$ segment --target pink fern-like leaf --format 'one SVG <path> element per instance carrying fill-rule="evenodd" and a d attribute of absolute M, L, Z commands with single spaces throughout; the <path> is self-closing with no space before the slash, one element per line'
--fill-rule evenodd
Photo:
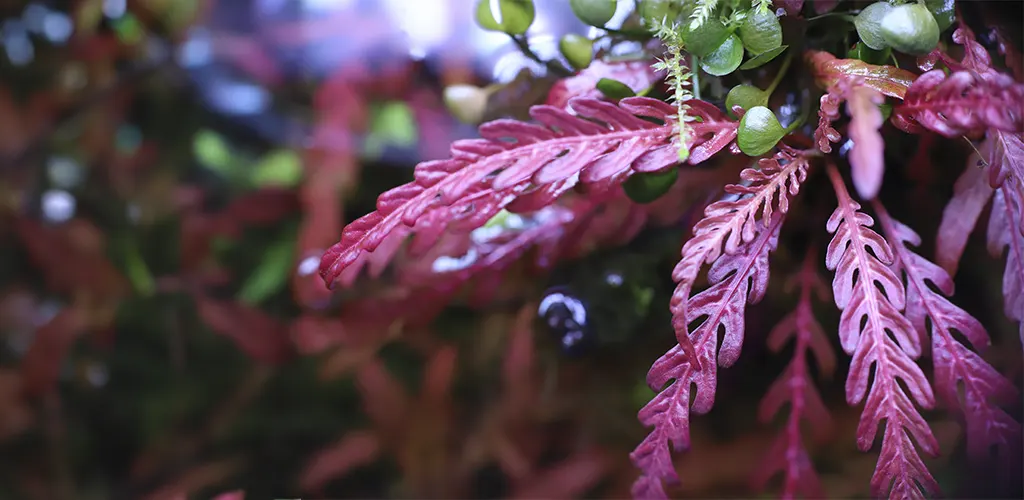
<path fill-rule="evenodd" d="M 983 76 L 971 71 L 960 71 L 947 75 L 943 70 L 933 70 L 920 75 L 909 88 L 902 103 L 893 109 L 892 120 L 897 127 L 909 132 L 918 132 L 926 128 L 948 137 L 978 133 L 990 128 L 1019 134 L 1024 128 L 1024 85 L 1015 83 L 1012 77 L 996 72 L 987 73 Z"/>
<path fill-rule="evenodd" d="M 1021 425 L 999 407 L 1015 404 L 1019 397 L 1014 385 L 980 357 L 990 343 L 989 336 L 979 321 L 944 297 L 953 294 L 953 282 L 946 271 L 911 251 L 907 245 L 918 245 L 921 239 L 913 230 L 890 217 L 882 205 L 876 201 L 874 206 L 894 253 L 893 269 L 905 275 L 907 286 L 907 304 L 906 315 L 924 340 L 931 338 L 934 363 L 935 388 L 938 399 L 947 407 L 958 411 L 966 424 L 969 457 L 976 461 L 984 463 L 988 457 L 990 448 L 995 446 L 999 458 L 1003 461 L 1017 456 L 1016 448 L 1021 445 Z M 954 331 L 959 332 L 969 341 L 975 352 L 952 336 Z M 930 282 L 941 294 L 932 289 Z"/>
<path fill-rule="evenodd" d="M 988 247 L 991 254 L 997 256 L 1006 253 L 1006 263 L 1003 279 L 1004 311 L 1007 316 L 1020 324 L 1020 337 L 1024 342 L 1024 237 L 1018 229 L 1022 223 L 1021 217 L 1024 200 L 1018 197 L 1017 190 L 1008 189 L 1011 182 L 1023 182 L 1011 177 L 995 192 L 988 229 Z"/>
<path fill-rule="evenodd" d="M 464 233 L 481 226 L 501 210 L 530 211 L 544 207 L 580 183 L 599 191 L 620 183 L 633 173 L 663 170 L 678 162 L 678 135 L 674 131 L 674 107 L 652 98 L 624 98 L 618 105 L 589 98 L 572 99 L 569 104 L 576 114 L 551 106 L 533 106 L 531 116 L 540 124 L 530 124 L 507 119 L 497 120 L 480 126 L 481 139 L 454 142 L 450 159 L 422 163 L 415 168 L 415 181 L 384 193 L 378 198 L 377 210 L 353 222 L 344 229 L 340 241 L 321 256 L 321 275 L 329 285 L 351 284 L 377 247 L 393 248 L 410 234 L 415 234 L 409 250 L 414 254 L 430 248 L 448 228 Z M 736 123 L 728 120 L 717 108 L 700 100 L 690 100 L 691 114 L 701 120 L 691 123 L 689 164 L 699 164 L 730 144 L 736 136 Z"/>
<path fill-rule="evenodd" d="M 769 423 L 787 402 L 790 406 L 790 412 L 784 429 L 772 446 L 754 477 L 756 489 L 764 489 L 770 478 L 780 472 L 785 475 L 780 498 L 794 498 L 798 495 L 808 498 L 824 498 L 824 493 L 810 457 L 803 443 L 800 424 L 801 420 L 807 420 L 818 440 L 823 440 L 831 431 L 831 418 L 815 387 L 809 371 L 808 353 L 815 358 L 820 373 L 827 377 L 834 372 L 836 361 L 827 336 L 813 314 L 811 299 L 812 291 L 817 290 L 820 299 L 827 299 L 826 289 L 814 269 L 814 252 L 809 252 L 802 269 L 796 277 L 800 284 L 800 298 L 796 309 L 780 321 L 768 336 L 768 347 L 777 354 L 791 338 L 796 345 L 792 360 L 784 372 L 771 386 L 759 406 L 758 417 L 762 423 Z"/>
<path fill-rule="evenodd" d="M 725 190 L 739 199 L 716 202 L 705 209 L 704 218 L 695 225 L 692 238 L 684 245 L 681 259 L 672 276 L 679 282 L 672 299 L 673 322 L 679 343 L 654 363 L 647 377 L 649 386 L 659 393 L 639 412 L 639 420 L 653 430 L 630 456 L 634 464 L 644 472 L 632 488 L 635 497 L 664 497 L 663 481 L 678 482 L 669 450 L 669 442 L 677 452 L 689 448 L 690 385 L 696 385 L 693 412 L 708 413 L 714 402 L 718 364 L 728 367 L 738 358 L 743 339 L 745 303 L 757 303 L 764 296 L 768 279 L 768 253 L 775 248 L 784 216 L 788 210 L 790 197 L 795 195 L 806 176 L 808 160 L 796 151 L 785 147 L 775 158 L 760 160 L 760 169 L 745 169 L 740 177 L 750 185 L 729 185 Z M 702 267 L 712 262 L 708 272 L 709 288 L 690 298 L 690 291 Z M 723 328 L 725 332 L 720 351 L 717 344 L 718 334 Z M 699 325 L 691 334 L 686 327 L 699 320 Z"/>
<path fill-rule="evenodd" d="M 1009 190 L 1014 191 L 1016 199 L 1024 199 L 1024 138 L 1019 134 L 1013 134 L 1000 131 L 990 131 L 986 139 L 981 146 L 981 150 L 990 166 L 990 186 L 995 187 L 1005 186 Z M 1016 182 L 1007 184 L 1006 180 L 1010 177 L 1016 178 Z M 1021 232 L 1024 233 L 1024 226 L 1021 226 Z"/>
<path fill-rule="evenodd" d="M 722 255 L 709 270 L 708 279 L 713 285 L 692 298 L 691 319 L 707 318 L 692 334 L 696 358 L 690 358 L 678 344 L 656 361 L 648 374 L 647 381 L 651 389 L 658 390 L 671 380 L 675 380 L 647 404 L 638 415 L 643 424 L 655 428 L 632 453 L 630 458 L 644 473 L 633 486 L 633 493 L 636 498 L 665 497 L 662 481 L 679 482 L 668 447 L 670 441 L 677 452 L 689 449 L 689 406 L 691 385 L 698 386 L 692 409 L 698 413 L 707 413 L 713 404 L 717 373 L 716 360 L 717 337 L 719 328 L 727 330 L 721 351 L 734 350 L 737 356 L 743 332 L 743 310 L 747 302 L 755 303 L 763 297 L 768 281 L 768 254 L 776 245 L 783 218 L 782 213 L 775 213 L 766 228 L 758 233 L 752 241 L 742 245 L 732 254 Z M 702 368 L 698 368 L 691 359 L 700 360 Z M 719 361 L 727 354 L 720 354 Z"/>
<path fill-rule="evenodd" d="M 902 282 L 888 266 L 894 261 L 893 251 L 883 238 L 871 229 L 874 219 L 859 210 L 859 204 L 852 200 L 837 169 L 830 163 L 828 173 L 840 204 L 827 222 L 827 230 L 835 235 L 827 248 L 826 266 L 835 272 L 833 291 L 836 305 L 842 310 L 839 331 L 842 348 L 853 357 L 846 385 L 847 402 L 852 405 L 865 402 L 857 432 L 859 450 L 868 451 L 873 445 L 879 424 L 885 420 L 880 456 L 871 481 L 873 495 L 894 498 L 920 498 L 925 493 L 937 494 L 940 488 L 921 460 L 914 443 L 929 455 L 937 456 L 938 444 L 928 425 L 915 407 L 915 402 L 923 408 L 934 407 L 934 395 L 927 379 L 914 360 L 921 352 L 920 340 L 912 324 L 899 312 L 905 307 L 905 292 Z"/>
<path fill-rule="evenodd" d="M 957 180 L 954 186 L 954 193 L 944 209 L 937 237 L 936 261 L 950 275 L 955 275 L 968 240 L 978 221 L 982 212 L 991 198 L 994 191 L 985 178 L 985 170 L 976 167 L 981 158 L 976 154 L 972 154 L 969 158 L 965 170 Z"/>

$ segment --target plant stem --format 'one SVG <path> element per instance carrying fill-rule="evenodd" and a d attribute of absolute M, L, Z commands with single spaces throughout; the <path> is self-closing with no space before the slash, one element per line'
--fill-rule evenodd
<path fill-rule="evenodd" d="M 530 59 L 545 66 L 548 70 L 550 72 L 559 76 L 564 77 L 571 76 L 573 73 L 562 66 L 551 60 L 546 61 L 540 58 L 529 46 L 526 38 L 523 36 L 510 35 L 510 36 L 521 52 Z"/>
<path fill-rule="evenodd" d="M 781 81 L 786 72 L 787 72 L 792 60 L 793 52 L 789 51 L 778 71 L 774 79 L 765 92 L 770 96 L 771 94 L 776 88 Z"/>
<path fill-rule="evenodd" d="M 690 63 L 690 68 L 692 92 L 695 99 L 701 99 L 700 89 L 699 70 L 698 66 L 699 62 L 697 56 L 691 54 Z"/>

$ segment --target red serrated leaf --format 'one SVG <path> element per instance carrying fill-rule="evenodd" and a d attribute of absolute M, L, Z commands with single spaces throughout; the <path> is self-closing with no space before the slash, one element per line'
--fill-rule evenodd
<path fill-rule="evenodd" d="M 806 175 L 807 158 L 784 146 L 774 159 L 761 159 L 759 169 L 745 169 L 740 176 L 749 185 L 729 185 L 725 190 L 740 199 L 714 203 L 705 210 L 705 218 L 694 227 L 694 236 L 683 246 L 682 258 L 672 274 L 678 284 L 672 299 L 673 322 L 679 343 L 654 363 L 647 377 L 648 385 L 658 393 L 637 415 L 643 424 L 655 427 L 631 454 L 632 462 L 644 472 L 632 487 L 635 497 L 664 497 L 663 481 L 678 482 L 669 451 L 669 442 L 677 452 L 687 449 L 690 444 L 689 434 L 690 386 L 696 383 L 697 389 L 692 410 L 704 414 L 713 406 L 718 364 L 728 367 L 738 359 L 744 332 L 744 304 L 758 302 L 765 292 L 768 278 L 768 255 L 775 247 L 790 197 L 796 195 Z M 689 292 L 704 263 L 712 263 L 708 276 L 710 287 L 691 298 Z M 721 349 L 716 354 L 718 333 L 721 328 L 726 329 Z M 692 333 L 688 332 L 688 324 L 703 319 Z"/>
<path fill-rule="evenodd" d="M 409 233 L 416 233 L 410 252 L 423 251 L 433 245 L 454 221 L 457 232 L 466 232 L 483 225 L 502 209 L 529 193 L 542 193 L 528 207 L 534 211 L 579 183 L 597 185 L 621 182 L 635 171 L 654 171 L 669 167 L 678 161 L 675 128 L 671 117 L 676 108 L 657 100 L 645 98 L 626 98 L 617 105 L 593 99 L 580 98 L 570 102 L 578 117 L 552 106 L 534 106 L 530 113 L 540 125 L 500 119 L 483 125 L 479 129 L 483 139 L 456 142 L 452 145 L 452 159 L 421 163 L 415 170 L 415 181 L 386 192 L 379 197 L 376 211 L 353 222 L 346 227 L 339 242 L 325 253 L 321 262 L 321 274 L 329 284 L 351 284 L 371 253 L 388 240 L 401 242 Z M 691 123 L 690 163 L 695 164 L 705 160 L 735 139 L 736 125 L 709 104 L 690 100 L 690 110 L 704 121 Z M 654 123 L 636 116 L 647 116 L 661 123 Z"/>
<path fill-rule="evenodd" d="M 919 132 L 923 127 L 948 137 L 979 133 L 990 128 L 1020 134 L 1024 127 L 1024 85 L 1015 83 L 1010 76 L 990 71 L 981 76 L 971 71 L 960 71 L 947 75 L 943 70 L 933 70 L 920 75 L 908 89 L 903 102 L 894 108 L 892 116 L 894 125 L 908 132 Z"/>
<path fill-rule="evenodd" d="M 1000 460 L 1005 461 L 1016 457 L 1021 444 L 1021 425 L 998 407 L 1013 405 L 1019 401 L 1019 395 L 1014 385 L 980 357 L 990 343 L 989 336 L 979 321 L 946 299 L 953 291 L 953 281 L 944 270 L 911 251 L 906 244 L 918 245 L 921 239 L 909 228 L 890 217 L 881 204 L 876 202 L 875 207 L 894 252 L 893 268 L 905 274 L 907 283 L 907 306 L 906 315 L 924 340 L 931 338 L 933 349 L 936 394 L 946 407 L 958 410 L 966 422 L 969 455 L 973 460 L 984 461 L 989 458 L 989 449 L 996 446 Z M 953 336 L 955 330 L 967 339 L 977 352 L 972 351 Z M 941 294 L 934 291 L 927 283 L 932 283 Z"/>
<path fill-rule="evenodd" d="M 992 255 L 999 256 L 1006 252 L 1006 265 L 1003 277 L 1004 311 L 1007 316 L 1020 324 L 1020 337 L 1024 343 L 1024 237 L 1018 229 L 1024 222 L 1021 215 L 1024 210 L 1024 199 L 1017 198 L 1017 191 L 1008 188 L 1008 184 L 1017 180 L 1011 177 L 995 192 L 988 229 L 988 248 Z"/>
<path fill-rule="evenodd" d="M 857 434 L 858 447 L 865 452 L 872 447 L 880 422 L 886 420 L 881 452 L 871 483 L 873 495 L 899 498 L 923 496 L 916 484 L 932 495 L 939 492 L 938 485 L 924 466 L 911 440 L 911 435 L 925 453 L 934 456 L 938 453 L 938 444 L 928 425 L 914 406 L 914 402 L 924 408 L 930 408 L 935 404 L 932 389 L 920 368 L 912 360 L 921 353 L 920 339 L 909 321 L 899 313 L 905 305 L 905 292 L 902 282 L 888 266 L 895 260 L 891 248 L 881 236 L 871 230 L 872 218 L 859 210 L 859 205 L 850 198 L 839 171 L 830 163 L 828 174 L 836 192 L 839 205 L 828 221 L 827 228 L 834 236 L 828 247 L 826 266 L 835 272 L 833 287 L 835 302 L 842 311 L 839 328 L 840 341 L 845 351 L 853 356 L 846 385 L 847 402 L 852 405 L 865 401 Z M 909 394 L 898 384 L 899 379 L 905 384 Z"/>

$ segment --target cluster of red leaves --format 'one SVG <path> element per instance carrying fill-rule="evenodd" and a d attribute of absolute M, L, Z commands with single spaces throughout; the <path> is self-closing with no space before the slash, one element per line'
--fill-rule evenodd
<path fill-rule="evenodd" d="M 644 473 L 634 485 L 633 494 L 638 497 L 665 496 L 662 480 L 679 481 L 667 447 L 670 441 L 679 452 L 689 448 L 689 416 L 691 383 L 698 386 L 692 409 L 699 414 L 709 412 L 714 402 L 717 364 L 728 367 L 738 359 L 745 329 L 743 312 L 745 302 L 756 303 L 764 296 L 768 281 L 768 253 L 775 248 L 784 216 L 788 210 L 790 197 L 796 195 L 806 175 L 808 160 L 795 151 L 784 148 L 776 158 L 760 160 L 759 169 L 745 169 L 740 177 L 750 185 L 731 185 L 726 188 L 727 193 L 741 195 L 739 200 L 716 202 L 705 209 L 704 217 L 694 228 L 692 237 L 682 248 L 682 258 L 672 273 L 678 284 L 672 298 L 671 307 L 678 344 L 654 363 L 648 375 L 648 385 L 659 394 L 638 414 L 642 423 L 655 428 L 630 456 Z M 712 287 L 690 298 L 690 291 L 704 264 L 712 264 L 707 276 Z M 726 329 L 721 350 L 717 352 L 718 331 L 722 328 Z M 688 325 L 703 318 L 698 327 L 689 333 Z"/>
<path fill-rule="evenodd" d="M 812 51 L 804 59 L 823 90 L 816 140 L 823 154 L 844 136 L 833 125 L 843 101 L 851 118 L 846 134 L 853 143 L 850 160 L 853 183 L 862 198 L 871 202 L 882 222 L 884 237 L 870 228 L 874 222 L 851 197 L 837 169 L 830 164 L 826 173 L 839 202 L 826 227 L 833 236 L 824 261 L 835 274 L 832 295 L 842 314 L 839 330 L 841 346 L 853 358 L 845 392 L 851 406 L 865 402 L 857 435 L 859 449 L 871 449 L 880 424 L 885 423 L 871 490 L 877 496 L 914 497 L 939 491 L 917 451 L 937 455 L 938 443 L 918 409 L 935 405 L 933 388 L 916 362 L 930 342 L 935 365 L 935 389 L 944 405 L 958 410 L 967 428 L 973 459 L 994 446 L 1002 458 L 1013 458 L 1021 426 L 1000 408 L 1017 400 L 1014 386 L 980 358 L 989 338 L 979 322 L 947 300 L 953 288 L 949 274 L 906 248 L 918 236 L 890 217 L 876 197 L 884 175 L 882 96 L 904 100 L 894 110 L 893 123 L 908 132 L 936 131 L 946 135 L 985 133 L 990 188 L 962 180 L 947 215 L 968 206 L 967 219 L 947 220 L 939 234 L 957 233 L 939 246 L 939 261 L 955 267 L 971 229 L 991 196 L 990 247 L 996 255 L 1009 248 L 1004 285 L 1007 316 L 1019 320 L 1024 316 L 1022 223 L 1020 106 L 1024 99 L 1019 86 L 993 70 L 986 54 L 963 27 L 953 38 L 969 48 L 963 61 L 955 61 L 940 50 L 935 56 L 955 73 L 932 72 L 919 76 L 892 66 L 878 66 Z M 689 164 L 701 163 L 733 142 L 737 126 L 704 101 L 689 100 L 693 143 L 676 145 L 671 107 L 650 98 L 628 98 L 616 105 L 596 99 L 594 95 L 532 108 L 531 115 L 540 126 L 504 119 L 481 126 L 482 139 L 453 143 L 451 159 L 418 165 L 415 181 L 379 196 L 377 210 L 346 227 L 340 242 L 322 256 L 321 273 L 329 284 L 351 285 L 363 268 L 378 276 L 413 236 L 406 255 L 434 264 L 442 256 L 473 254 L 477 260 L 453 273 L 457 285 L 491 270 L 502 271 L 529 246 L 545 247 L 545 234 L 563 225 L 512 234 L 512 240 L 496 244 L 466 238 L 504 209 L 534 217 L 546 210 L 566 210 L 556 200 L 573 189 L 586 195 L 568 200 L 602 199 L 631 174 L 659 171 L 674 164 L 677 147 L 690 148 Z M 714 403 L 718 365 L 729 367 L 739 356 L 745 330 L 744 308 L 762 299 L 768 283 L 768 256 L 777 244 L 784 218 L 810 167 L 813 153 L 780 146 L 780 153 L 739 175 L 743 183 L 725 187 L 735 199 L 710 204 L 685 245 L 672 276 L 678 284 L 670 304 L 678 344 L 653 364 L 647 382 L 658 393 L 638 416 L 652 431 L 630 456 L 643 473 L 632 487 L 635 497 L 665 496 L 663 481 L 679 481 L 669 450 L 690 447 L 689 412 L 706 413 Z M 823 426 L 828 416 L 809 380 L 806 357 L 812 350 L 825 374 L 835 365 L 810 311 L 811 271 L 804 269 L 799 309 L 779 326 L 769 341 L 776 351 L 790 333 L 798 344 L 793 362 L 765 400 L 761 418 L 767 420 L 786 400 L 793 405 L 786 429 L 770 455 L 785 460 L 761 473 L 762 482 L 780 469 L 786 476 L 784 494 L 820 494 L 800 433 L 801 417 Z M 692 295 L 692 290 L 705 266 L 710 287 Z M 452 295 L 445 291 L 431 307 L 442 308 Z M 434 277 L 434 286 L 448 291 L 445 279 Z M 788 2 L 784 7 L 798 12 L 802 2 Z M 968 338 L 969 346 L 952 335 L 955 330 Z M 562 221 L 582 220 L 577 212 Z"/>
<path fill-rule="evenodd" d="M 523 307 L 512 323 L 502 368 L 502 396 L 480 420 L 465 433 L 456 434 L 452 414 L 455 410 L 450 388 L 456 369 L 456 350 L 451 346 L 440 346 L 433 351 L 424 372 L 422 388 L 418 396 L 409 395 L 377 359 L 363 363 L 356 373 L 357 386 L 362 396 L 364 410 L 371 419 L 371 429 L 351 431 L 313 457 L 299 481 L 303 491 L 317 492 L 330 480 L 356 467 L 370 463 L 386 452 L 397 458 L 399 467 L 403 469 L 403 489 L 418 496 L 466 497 L 472 494 L 470 487 L 472 473 L 491 461 L 496 462 L 510 480 L 513 498 L 570 497 L 581 495 L 607 473 L 612 462 L 606 453 L 596 448 L 585 448 L 552 465 L 538 466 L 540 456 L 552 442 L 552 436 L 545 432 L 539 402 L 541 396 L 534 371 L 534 353 L 532 323 L 535 307 L 531 304 Z"/>

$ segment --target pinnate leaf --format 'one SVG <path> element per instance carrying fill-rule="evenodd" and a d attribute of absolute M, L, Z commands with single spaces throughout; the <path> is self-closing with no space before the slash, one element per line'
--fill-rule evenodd
<path fill-rule="evenodd" d="M 639 413 L 639 420 L 654 429 L 630 456 L 634 463 L 644 474 L 634 483 L 633 494 L 638 497 L 665 496 L 662 481 L 678 482 L 669 451 L 669 442 L 677 452 L 689 448 L 690 385 L 698 386 L 692 409 L 698 413 L 706 413 L 713 406 L 718 364 L 729 367 L 738 358 L 743 339 L 745 303 L 757 303 L 765 295 L 768 279 L 768 253 L 775 248 L 784 216 L 788 210 L 790 196 L 795 196 L 806 176 L 807 158 L 784 146 L 776 158 L 760 160 L 760 169 L 745 169 L 740 177 L 750 185 L 729 185 L 725 190 L 741 198 L 716 202 L 705 209 L 704 218 L 693 229 L 694 236 L 683 246 L 682 258 L 672 274 L 678 284 L 670 304 L 678 343 L 654 363 L 648 374 L 647 384 L 658 393 Z M 690 298 L 690 291 L 704 264 L 712 264 L 708 272 L 709 288 Z M 718 331 L 725 328 L 721 349 L 718 353 Z M 688 330 L 688 323 L 700 322 L 691 334 Z"/>
<path fill-rule="evenodd" d="M 1009 184 L 1019 181 L 1011 177 L 995 192 L 988 229 L 988 247 L 990 252 L 997 257 L 1006 252 L 1006 263 L 1003 279 L 1004 311 L 1006 316 L 1020 324 L 1020 336 L 1024 340 L 1024 235 L 1018 230 L 1022 225 L 1021 216 L 1024 199 L 1019 198 L 1016 190 L 1010 188 Z"/>
<path fill-rule="evenodd" d="M 582 182 L 597 192 L 619 184 L 635 172 L 654 172 L 673 166 L 678 160 L 678 136 L 673 118 L 675 108 L 658 100 L 637 97 L 624 99 L 618 105 L 589 98 L 576 98 L 569 103 L 576 115 L 552 106 L 534 106 L 530 112 L 539 125 L 503 119 L 480 126 L 481 139 L 458 141 L 452 145 L 452 159 L 421 163 L 415 168 L 414 181 L 384 193 L 378 198 L 377 210 L 349 224 L 343 231 L 340 242 L 326 251 L 321 260 L 321 275 L 329 285 L 352 283 L 372 252 L 381 247 L 394 252 L 408 234 L 415 234 L 409 250 L 414 256 L 432 247 L 448 229 L 462 234 L 481 226 L 506 207 L 518 212 L 536 210 L 553 203 L 559 196 Z M 690 123 L 689 164 L 702 162 L 731 143 L 736 135 L 736 123 L 727 120 L 717 108 L 703 101 L 690 100 L 689 110 L 702 121 Z"/>
<path fill-rule="evenodd" d="M 1021 425 L 999 407 L 1016 404 L 1020 396 L 1011 382 L 980 357 L 990 343 L 989 336 L 979 321 L 947 299 L 953 292 L 953 281 L 946 271 L 911 251 L 906 244 L 918 245 L 921 239 L 913 230 L 890 217 L 881 204 L 876 201 L 874 205 L 894 253 L 893 269 L 905 275 L 907 286 L 907 304 L 906 315 L 923 340 L 931 339 L 934 362 L 935 389 L 939 399 L 946 407 L 956 410 L 963 416 L 966 426 L 969 457 L 979 463 L 984 463 L 989 458 L 989 448 L 996 447 L 1000 461 L 1009 461 L 1018 455 L 1021 442 Z M 963 344 L 952 335 L 955 330 L 968 340 L 970 345 Z"/>
<path fill-rule="evenodd" d="M 938 453 L 938 444 L 928 425 L 913 404 L 930 409 L 934 404 L 934 395 L 927 379 L 914 360 L 921 352 L 920 338 L 909 321 L 899 312 L 906 306 L 904 285 L 889 266 L 894 260 L 892 249 L 882 237 L 871 229 L 873 219 L 859 210 L 859 205 L 851 199 L 837 169 L 829 164 L 828 173 L 837 195 L 839 205 L 828 221 L 827 228 L 834 235 L 826 255 L 826 266 L 835 272 L 833 291 L 836 304 L 842 311 L 839 328 L 841 344 L 844 350 L 853 357 L 846 385 L 848 404 L 865 403 L 857 433 L 859 450 L 866 451 L 872 448 L 880 422 L 885 421 L 881 451 L 871 482 L 873 495 L 895 498 L 923 497 L 918 485 L 928 494 L 937 494 L 940 489 L 918 455 L 914 442 L 927 454 L 934 456 Z M 902 381 L 907 391 L 897 381 Z"/>

